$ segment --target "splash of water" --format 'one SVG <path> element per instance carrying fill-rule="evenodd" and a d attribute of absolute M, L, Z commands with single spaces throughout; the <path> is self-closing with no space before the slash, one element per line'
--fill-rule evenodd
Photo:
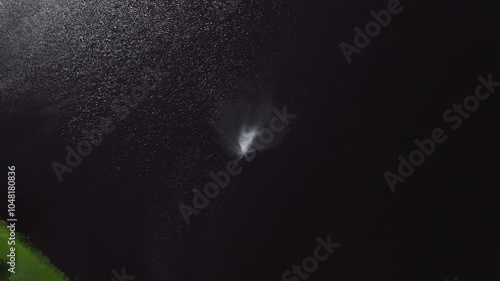
<path fill-rule="evenodd" d="M 238 140 L 240 158 L 241 158 L 247 154 L 253 143 L 258 133 L 258 128 L 255 127 L 250 129 L 243 127 L 242 126 Z"/>
<path fill-rule="evenodd" d="M 272 112 L 272 103 L 270 98 L 263 99 L 251 105 L 247 100 L 242 100 L 234 106 L 229 104 L 222 104 L 220 109 L 222 114 L 218 124 L 218 129 L 222 134 L 231 154 L 236 156 L 241 159 L 251 153 L 255 150 L 254 146 L 258 138 L 260 130 L 268 123 Z"/>

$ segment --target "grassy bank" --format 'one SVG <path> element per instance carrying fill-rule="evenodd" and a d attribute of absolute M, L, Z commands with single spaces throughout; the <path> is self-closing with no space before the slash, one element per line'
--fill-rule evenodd
<path fill-rule="evenodd" d="M 15 273 L 10 275 L 9 281 L 17 281 L 21 280 L 26 281 L 66 281 L 68 280 L 63 273 L 50 263 L 50 261 L 39 252 L 34 249 L 28 244 L 26 240 L 22 238 L 20 234 L 16 231 L 16 244 L 15 246 L 16 250 Z M 8 255 L 12 246 L 7 244 L 9 233 L 6 222 L 0 220 L 0 260 L 8 261 Z"/>

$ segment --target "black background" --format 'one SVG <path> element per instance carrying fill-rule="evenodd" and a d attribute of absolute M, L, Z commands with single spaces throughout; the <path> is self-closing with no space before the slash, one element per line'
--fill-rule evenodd
<path fill-rule="evenodd" d="M 404 10 L 348 65 L 338 46 L 343 41 L 352 44 L 355 26 L 363 27 L 370 19 L 369 11 L 385 8 L 388 1 L 342 1 L 244 2 L 225 19 L 187 18 L 196 27 L 209 20 L 215 21 L 205 34 L 199 31 L 176 51 L 187 54 L 173 60 L 159 48 L 141 54 L 145 62 L 138 69 L 152 65 L 146 62 L 167 62 L 161 68 L 173 73 L 146 102 L 117 126 L 117 131 L 105 137 L 104 143 L 59 185 L 50 166 L 51 161 L 65 159 L 64 147 L 80 137 L 66 128 L 49 130 L 55 119 L 74 120 L 66 115 L 40 113 L 47 104 L 27 102 L 22 93 L 33 96 L 42 80 L 59 80 L 60 72 L 33 73 L 28 89 L 2 89 L 2 95 L 18 95 L 15 110 L 10 109 L 14 103 L 4 98 L 1 123 L 1 154 L 3 167 L 16 164 L 19 229 L 59 268 L 73 280 L 111 280 L 111 269 L 124 267 L 139 280 L 280 280 L 283 272 L 312 254 L 318 236 L 325 238 L 330 234 L 341 246 L 308 280 L 450 280 L 457 276 L 459 280 L 498 280 L 498 209 L 496 191 L 499 182 L 497 174 L 499 152 L 497 126 L 500 88 L 454 132 L 442 119 L 443 112 L 474 92 L 478 76 L 492 73 L 493 80 L 500 81 L 498 11 L 490 2 L 460 1 L 403 1 Z M 204 95 L 204 91 L 226 91 L 244 84 L 243 79 L 271 86 L 277 108 L 284 105 L 298 117 L 290 123 L 290 132 L 277 147 L 259 154 L 252 163 L 243 163 L 243 172 L 187 226 L 178 211 L 179 202 L 190 203 L 192 196 L 191 189 L 208 182 L 207 172 L 220 170 L 229 159 L 208 120 L 219 100 L 230 101 L 240 97 L 238 93 L 217 97 Z M 430 137 L 432 129 L 444 128 L 448 137 L 413 175 L 391 192 L 383 176 L 385 170 L 396 171 L 400 154 L 407 156 L 415 147 L 413 140 Z M 78 86 L 81 80 L 74 80 L 73 95 L 89 96 L 94 93 Z M 118 65 L 112 65 L 108 75 L 128 81 Z M 198 14 L 214 13 L 208 2 L 189 8 L 200 9 Z M 180 100 L 157 97 L 172 90 L 179 92 Z M 205 65 L 214 66 L 213 81 L 204 76 Z M 229 38 L 239 38 L 238 45 L 222 45 Z M 184 105 L 192 100 L 190 110 L 171 110 Z M 172 120 L 153 113 L 171 111 Z M 94 80 L 105 79 L 99 74 L 87 74 Z M 209 45 L 210 61 L 201 49 Z M 23 70 L 3 67 L 2 72 Z M 219 31 L 226 40 L 215 38 Z M 154 34 L 145 34 L 145 38 L 156 38 Z"/>

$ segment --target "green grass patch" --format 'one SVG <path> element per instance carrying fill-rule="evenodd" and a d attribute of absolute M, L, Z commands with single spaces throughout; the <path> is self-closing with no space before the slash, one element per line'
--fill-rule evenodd
<path fill-rule="evenodd" d="M 33 248 L 30 244 L 27 239 L 23 238 L 16 230 L 16 242 L 15 246 L 16 250 L 15 273 L 10 275 L 9 279 L 2 279 L 3 272 L 0 272 L 0 281 L 8 280 L 9 281 L 70 281 L 63 273 L 50 263 L 49 259 Z M 8 245 L 8 240 L 10 231 L 7 228 L 7 223 L 1 220 L 0 221 L 0 260 L 9 262 L 7 256 L 10 252 L 10 248 L 14 245 Z M 8 270 L 8 267 L 4 269 L 0 269 L 0 271 Z"/>

